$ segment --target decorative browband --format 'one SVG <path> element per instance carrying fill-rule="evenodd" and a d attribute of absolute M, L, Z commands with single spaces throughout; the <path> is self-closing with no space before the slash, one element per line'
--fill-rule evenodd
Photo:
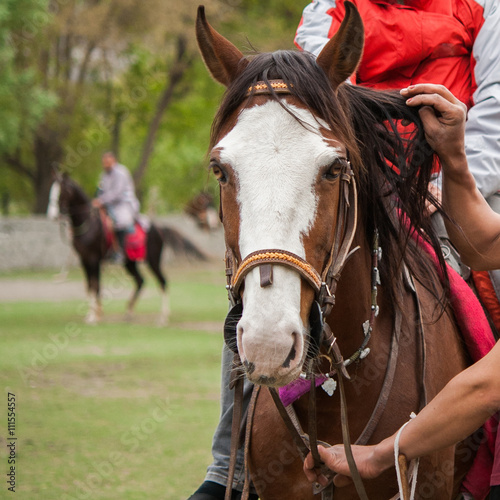
<path fill-rule="evenodd" d="M 281 79 L 276 80 L 269 80 L 269 84 L 263 81 L 259 81 L 254 84 L 248 88 L 247 95 L 271 94 L 270 86 L 275 93 L 290 93 L 289 86 L 293 88 L 293 85 L 289 85 Z"/>
<path fill-rule="evenodd" d="M 256 267 L 268 264 L 276 264 L 294 268 L 306 279 L 317 292 L 321 289 L 322 279 L 312 266 L 303 259 L 297 255 L 283 250 L 272 249 L 253 252 L 245 258 L 239 267 L 233 279 L 232 286 L 234 293 L 237 294 L 246 274 L 252 269 Z"/>

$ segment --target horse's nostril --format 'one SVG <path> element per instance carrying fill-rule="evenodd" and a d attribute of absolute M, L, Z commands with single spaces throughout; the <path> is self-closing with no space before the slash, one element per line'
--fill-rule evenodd
<path fill-rule="evenodd" d="M 287 357 L 283 363 L 282 366 L 284 368 L 289 368 L 290 366 L 290 362 L 294 360 L 296 356 L 296 354 L 295 341 L 294 344 L 291 349 Z"/>

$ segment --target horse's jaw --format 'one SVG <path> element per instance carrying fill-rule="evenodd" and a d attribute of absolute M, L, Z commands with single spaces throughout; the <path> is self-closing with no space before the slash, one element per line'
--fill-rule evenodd
<path fill-rule="evenodd" d="M 255 384 L 278 387 L 283 386 L 299 377 L 307 353 L 305 343 L 306 330 L 300 315 L 300 277 L 294 272 L 279 266 L 274 266 L 274 286 L 260 288 L 258 268 L 249 273 L 245 281 L 245 286 L 243 315 L 237 326 L 237 341 L 239 354 L 249 380 Z"/>

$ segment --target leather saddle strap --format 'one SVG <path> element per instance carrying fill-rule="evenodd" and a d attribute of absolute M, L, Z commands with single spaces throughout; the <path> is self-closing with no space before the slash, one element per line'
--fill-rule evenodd
<path fill-rule="evenodd" d="M 341 207 L 343 213 L 339 214 L 344 222 L 343 235 L 336 238 L 335 245 L 335 258 L 326 272 L 325 278 L 338 280 L 338 277 L 344 265 L 351 246 L 356 231 L 357 223 L 357 188 L 355 179 L 351 172 L 350 179 L 345 181 Z M 338 225 L 336 229 L 340 232 L 342 226 Z"/>
<path fill-rule="evenodd" d="M 421 358 L 422 372 L 421 376 L 422 378 L 421 385 L 422 383 L 421 391 L 420 410 L 427 405 L 428 401 L 426 382 L 426 367 L 427 353 L 425 337 L 425 330 L 420 301 L 418 293 L 417 285 L 418 284 L 414 283 L 415 291 L 414 295 L 418 316 L 418 329 L 420 337 L 421 345 Z M 413 282 L 413 277 L 410 276 Z"/>
<path fill-rule="evenodd" d="M 322 281 L 326 283 L 329 289 L 331 296 L 335 295 L 337 285 L 341 272 L 351 253 L 351 248 L 357 225 L 357 188 L 355 178 L 350 167 L 348 171 L 343 173 L 343 192 L 340 199 L 335 238 L 333 248 L 327 265 L 323 273 Z M 325 313 L 326 318 L 333 307 L 333 300 L 326 304 Z M 342 220 L 342 224 L 338 223 Z"/>
<path fill-rule="evenodd" d="M 331 472 L 321 459 L 318 449 L 317 427 L 316 396 L 316 384 L 314 374 L 311 374 L 311 388 L 309 392 L 308 426 L 309 442 L 311 453 L 314 461 L 315 467 L 321 469 L 322 474 L 329 479 L 328 485 L 320 489 L 317 485 L 313 485 L 313 493 L 316 493 L 319 489 L 321 492 L 321 500 L 332 500 L 334 491 L 333 479 L 333 475 Z"/>
<path fill-rule="evenodd" d="M 316 414 L 317 416 L 316 405 L 316 387 L 315 378 L 314 374 L 311 374 L 309 397 L 308 420 L 308 429 L 310 448 L 311 452 L 314 462 L 315 468 L 320 468 L 323 464 L 318 451 L 317 428 L 317 421 Z"/>
<path fill-rule="evenodd" d="M 232 490 L 235 471 L 237 458 L 237 454 L 239 446 L 239 442 L 240 428 L 242 416 L 243 400 L 243 391 L 244 381 L 243 377 L 239 376 L 237 372 L 237 367 L 239 363 L 239 356 L 235 353 L 235 361 L 236 367 L 233 366 L 231 385 L 234 390 L 234 397 L 233 412 L 231 432 L 231 447 L 228 477 L 225 494 L 225 500 L 231 500 Z"/>
<path fill-rule="evenodd" d="M 247 92 L 247 96 L 254 95 L 270 95 L 274 93 L 289 94 L 291 93 L 289 88 L 294 86 L 291 84 L 287 84 L 284 80 L 280 79 L 275 79 L 271 80 L 268 80 L 268 82 L 263 81 L 259 81 L 253 84 L 248 88 Z"/>
<path fill-rule="evenodd" d="M 418 320 L 417 325 L 418 334 L 420 341 L 420 360 L 422 368 L 421 377 L 421 389 L 419 406 L 419 410 L 426 406 L 428 402 L 426 382 L 425 384 L 426 376 L 426 367 L 427 353 L 425 337 L 425 330 L 417 284 L 408 268 L 405 268 L 405 278 L 413 296 Z"/>
<path fill-rule="evenodd" d="M 368 498 L 353 456 L 352 452 L 347 415 L 347 407 L 343 379 L 340 366 L 335 362 L 334 367 L 337 373 L 337 377 L 341 403 L 341 424 L 345 453 L 353 481 L 360 500 L 368 500 Z"/>

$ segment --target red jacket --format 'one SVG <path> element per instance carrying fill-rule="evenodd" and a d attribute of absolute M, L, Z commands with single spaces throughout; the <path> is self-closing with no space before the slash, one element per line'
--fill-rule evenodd
<path fill-rule="evenodd" d="M 359 10 L 365 26 L 365 45 L 363 57 L 357 72 L 353 77 L 353 83 L 383 89 L 394 88 L 399 89 L 415 83 L 437 83 L 445 85 L 456 96 L 470 108 L 466 128 L 466 149 L 470 168 L 483 195 L 487 197 L 500 189 L 500 0 L 407 0 L 405 6 L 390 0 L 352 0 Z M 295 42 L 298 47 L 318 55 L 325 43 L 335 34 L 345 14 L 344 0 L 314 0 L 304 10 L 303 17 L 297 31 Z"/>

